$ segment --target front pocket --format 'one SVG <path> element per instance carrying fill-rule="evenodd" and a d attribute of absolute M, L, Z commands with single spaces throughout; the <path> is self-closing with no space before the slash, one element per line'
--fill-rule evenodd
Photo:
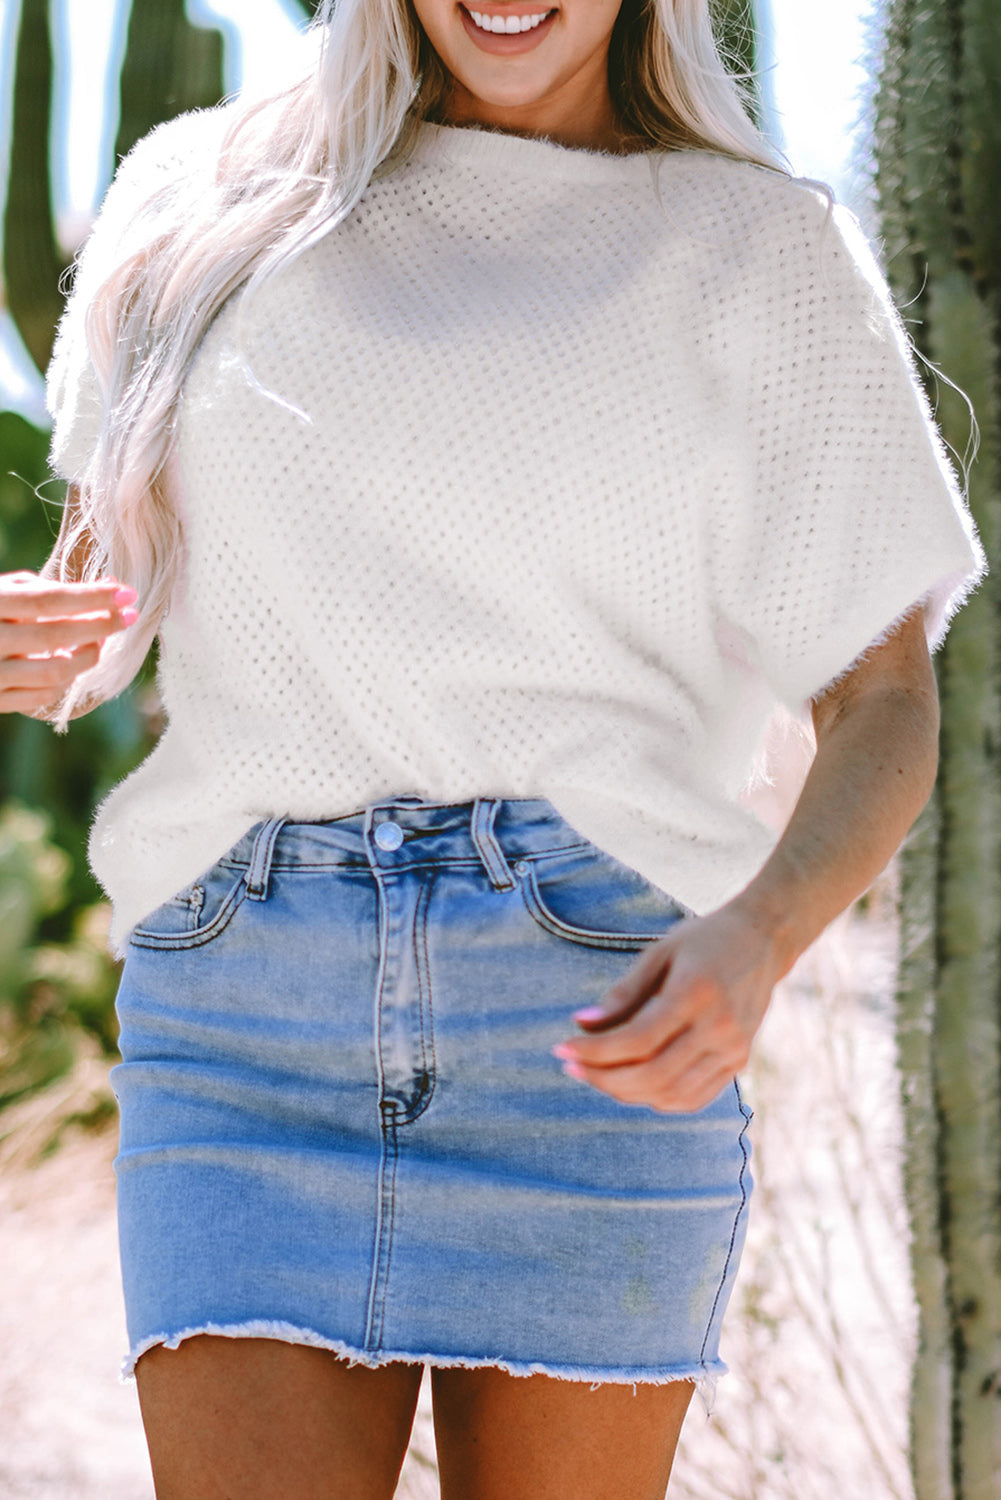
<path fill-rule="evenodd" d="M 515 867 L 525 905 L 535 922 L 551 935 L 592 948 L 638 951 L 663 937 L 672 925 L 687 915 L 679 905 L 632 870 L 595 848 L 555 859 L 521 860 Z"/>
<path fill-rule="evenodd" d="M 130 941 L 134 946 L 161 949 L 183 949 L 205 945 L 225 931 L 247 895 L 247 871 L 219 863 L 204 876 L 158 908 L 132 930 Z"/>

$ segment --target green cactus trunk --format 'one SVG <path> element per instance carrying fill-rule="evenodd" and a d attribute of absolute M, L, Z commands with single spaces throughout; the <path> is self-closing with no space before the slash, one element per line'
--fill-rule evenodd
<path fill-rule="evenodd" d="M 8 190 L 3 223 L 3 265 L 6 299 L 25 346 L 39 369 L 44 369 L 51 353 L 55 327 L 63 304 L 58 282 L 66 265 L 56 239 L 52 205 L 49 154 L 53 63 L 48 0 L 22 0 L 16 51 Z"/>
<path fill-rule="evenodd" d="M 133 0 L 121 80 L 121 112 L 116 144 L 116 155 L 122 156 L 155 125 L 187 110 L 215 105 L 223 95 L 224 40 L 220 31 L 193 26 L 185 14 L 185 0 Z"/>
<path fill-rule="evenodd" d="M 740 81 L 745 104 L 759 128 L 768 132 L 768 91 L 766 77 L 756 71 L 762 68 L 771 26 L 770 0 L 710 0 L 715 31 L 724 57 Z"/>
<path fill-rule="evenodd" d="M 920 1341 L 912 1392 L 912 1464 L 918 1500 L 993 1500 L 1001 1490 L 1001 842 L 999 581 L 996 572 L 957 619 L 937 662 L 943 714 L 940 773 L 933 802 L 903 854 L 903 941 L 898 1016 L 907 1139 L 906 1176 L 913 1231 L 912 1261 L 920 1314 Z M 1001 74 L 1001 13 L 994 0 L 890 0 L 876 108 L 877 187 L 890 276 L 922 354 L 972 399 L 981 431 L 981 450 L 970 471 L 970 501 L 995 570 L 1001 555 L 1001 144 L 997 96 Z M 969 410 L 954 389 L 931 376 L 929 384 L 948 443 L 963 455 L 970 433 Z"/>
<path fill-rule="evenodd" d="M 55 329 L 63 304 L 58 283 L 67 263 L 56 238 L 49 164 L 53 75 L 50 0 L 22 0 L 15 63 L 13 111 L 8 188 L 3 220 L 3 266 L 6 300 L 24 343 L 37 367 L 44 372 L 51 354 Z M 223 36 L 216 30 L 193 26 L 186 18 L 184 0 L 133 0 L 121 78 L 121 112 L 116 151 L 121 156 L 154 125 L 186 109 L 215 104 L 223 95 Z"/>
<path fill-rule="evenodd" d="M 755 67 L 757 47 L 757 21 L 754 0 L 713 0 L 711 7 L 713 13 L 715 29 L 725 55 L 740 72 L 751 72 Z"/>

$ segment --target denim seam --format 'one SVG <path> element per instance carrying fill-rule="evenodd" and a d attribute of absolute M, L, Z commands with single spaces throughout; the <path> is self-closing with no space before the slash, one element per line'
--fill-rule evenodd
<path fill-rule="evenodd" d="M 416 907 L 413 933 L 415 961 L 418 975 L 418 1023 L 420 1035 L 421 1057 L 426 1081 L 410 1108 L 396 1112 L 397 1124 L 412 1124 L 428 1109 L 435 1091 L 437 1080 L 437 1066 L 434 1045 L 434 1031 L 427 932 L 430 898 L 437 872 L 433 869 L 423 880 Z M 428 1012 L 428 1025 L 425 1031 L 425 998 Z"/>
<path fill-rule="evenodd" d="M 198 930 L 201 914 L 205 900 L 205 889 L 200 883 L 192 886 L 188 898 L 188 932 Z"/>
<path fill-rule="evenodd" d="M 376 1212 L 363 1344 L 366 1349 L 372 1346 L 386 1225 L 386 1175 L 390 1166 L 388 1158 L 391 1147 L 387 1137 L 387 1127 L 391 1131 L 393 1126 L 391 1105 L 385 1096 L 382 1041 L 382 1000 L 386 981 L 389 958 L 389 913 L 387 897 L 382 881 L 376 877 L 378 897 L 378 916 L 379 956 L 373 998 L 373 1037 L 378 1089 L 378 1111 L 380 1123 L 380 1154 L 378 1170 Z"/>
<path fill-rule="evenodd" d="M 583 929 L 564 922 L 549 910 L 540 892 L 534 871 L 529 868 L 521 882 L 522 895 L 529 913 L 539 926 L 550 934 L 588 947 L 638 951 L 642 946 L 658 941 L 665 936 L 667 930 L 655 934 L 633 933 L 617 933 L 604 930 Z"/>
<path fill-rule="evenodd" d="M 246 881 L 241 879 L 237 883 L 220 910 L 209 925 L 200 929 L 194 928 L 178 933 L 160 933 L 138 926 L 132 930 L 129 940 L 134 946 L 152 949 L 171 950 L 193 948 L 207 944 L 217 937 L 227 928 L 236 912 L 248 895 Z"/>
<path fill-rule="evenodd" d="M 273 872 L 292 873 L 321 873 L 333 869 L 349 873 L 372 874 L 370 863 L 362 860 L 343 862 L 334 860 L 317 863 L 286 863 L 275 857 L 270 867 Z M 433 856 L 426 860 L 407 861 L 397 866 L 379 866 L 379 870 L 413 870 L 429 868 L 483 868 L 482 861 L 477 858 Z M 591 848 L 588 843 L 576 843 L 525 853 L 512 850 L 508 857 L 519 860 L 533 861 L 551 859 Z M 246 872 L 250 862 L 222 858 L 217 863 L 217 867 Z"/>
<path fill-rule="evenodd" d="M 470 823 L 471 836 L 494 890 L 506 892 L 514 890 L 517 882 L 494 830 L 494 823 L 500 803 L 497 799 L 479 798 L 475 801 Z"/>
<path fill-rule="evenodd" d="M 511 857 L 517 860 L 534 861 L 559 858 L 565 855 L 582 851 L 589 851 L 594 852 L 594 847 L 584 841 L 572 844 L 554 847 L 527 853 L 512 852 Z"/>
<path fill-rule="evenodd" d="M 747 1194 L 744 1180 L 748 1162 L 748 1153 L 744 1142 L 744 1138 L 753 1114 L 746 1109 L 741 1097 L 738 1080 L 734 1077 L 734 1086 L 743 1123 L 737 1139 L 742 1151 L 742 1162 L 739 1178 L 739 1185 L 741 1192 L 741 1200 L 736 1212 L 723 1270 L 710 1313 L 700 1352 L 700 1360 L 704 1360 L 705 1350 L 710 1334 L 719 1300 L 726 1282 L 740 1220 L 747 1201 Z"/>
<path fill-rule="evenodd" d="M 276 842 L 282 828 L 288 820 L 284 816 L 271 819 L 262 824 L 255 838 L 247 871 L 247 885 L 249 897 L 256 901 L 263 901 L 267 899 L 269 888 L 269 882 Z"/>
<path fill-rule="evenodd" d="M 376 1351 L 381 1347 L 392 1250 L 395 1212 L 395 1188 L 398 1145 L 396 1108 L 392 1101 L 383 1100 L 380 1107 L 382 1140 L 380 1153 L 378 1207 L 364 1343 L 366 1351 Z"/>

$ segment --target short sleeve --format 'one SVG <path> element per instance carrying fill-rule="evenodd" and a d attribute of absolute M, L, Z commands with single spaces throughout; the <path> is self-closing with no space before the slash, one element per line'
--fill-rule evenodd
<path fill-rule="evenodd" d="M 796 711 L 846 670 L 920 601 L 924 607 L 929 642 L 937 646 L 951 617 L 984 571 L 984 556 L 914 366 L 908 339 L 872 252 L 853 215 L 801 182 L 781 183 L 779 205 L 756 231 L 758 242 L 745 264 L 745 358 L 733 428 L 741 458 L 711 517 L 711 564 L 718 610 L 730 639 L 736 638 L 779 699 Z"/>
<path fill-rule="evenodd" d="M 202 111 L 180 116 L 160 126 L 143 138 L 120 164 L 88 238 L 78 258 L 71 291 L 59 325 L 46 379 L 47 406 L 53 422 L 50 463 L 53 470 L 70 483 L 82 476 L 93 456 L 102 428 L 104 397 L 87 342 L 87 314 L 102 286 L 117 265 L 139 246 L 140 237 L 148 233 L 148 206 L 167 195 L 196 162 L 206 160 L 207 137 L 215 128 L 213 119 L 224 111 Z"/>

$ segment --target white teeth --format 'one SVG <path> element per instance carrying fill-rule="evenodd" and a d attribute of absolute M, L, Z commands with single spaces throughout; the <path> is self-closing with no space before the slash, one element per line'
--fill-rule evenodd
<path fill-rule="evenodd" d="M 547 11 L 532 15 L 515 16 L 511 15 L 506 17 L 498 15 L 491 16 L 471 11 L 469 13 L 477 26 L 481 29 L 495 33 L 512 34 L 534 29 L 551 13 Z"/>

